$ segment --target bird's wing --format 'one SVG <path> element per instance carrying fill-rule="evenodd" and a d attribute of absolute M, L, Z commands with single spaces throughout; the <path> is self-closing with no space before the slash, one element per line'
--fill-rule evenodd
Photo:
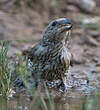
<path fill-rule="evenodd" d="M 40 46 L 36 45 L 32 48 L 31 49 L 29 53 L 28 58 L 29 59 L 32 61 L 35 59 L 36 59 L 37 55 L 36 56 L 36 51 L 37 51 L 39 47 Z"/>
<path fill-rule="evenodd" d="M 44 59 L 46 55 L 48 50 L 47 47 L 44 46 L 40 44 L 38 44 L 30 50 L 28 58 L 32 63 L 36 65 L 37 64 L 41 61 L 43 61 L 43 57 Z"/>
<path fill-rule="evenodd" d="M 36 79 L 38 79 L 38 77 L 40 77 L 43 71 L 43 67 L 47 54 L 48 48 L 47 47 L 40 44 L 37 45 L 30 50 L 28 58 L 28 67 L 30 68 L 32 76 Z"/>

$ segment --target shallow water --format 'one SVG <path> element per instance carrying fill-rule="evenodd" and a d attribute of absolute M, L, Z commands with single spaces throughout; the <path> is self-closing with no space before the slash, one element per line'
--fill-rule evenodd
<path fill-rule="evenodd" d="M 90 95 L 91 94 L 85 95 L 83 95 L 79 92 L 78 92 L 72 91 L 74 92 L 66 93 L 61 94 L 63 93 L 55 93 L 55 96 L 53 96 L 54 106 L 54 110 L 100 110 L 100 96 L 95 93 L 93 93 Z M 8 101 L 2 98 L 0 98 L 0 110 L 45 110 L 46 109 L 44 109 L 40 106 L 39 106 L 37 102 L 34 101 L 34 99 L 32 100 L 28 97 L 24 95 L 26 94 L 23 94 L 19 93 L 21 94 L 16 94 L 16 96 L 9 100 Z M 50 104 L 48 100 L 46 99 L 48 98 L 44 98 L 47 106 L 48 108 L 48 110 L 52 110 L 48 107 L 50 107 Z M 86 106 L 88 108 L 92 108 L 92 109 L 82 109 L 82 107 L 84 108 Z M 40 107 L 37 109 L 36 108 L 36 107 Z M 54 91 L 53 92 L 54 94 Z"/>
<path fill-rule="evenodd" d="M 66 83 L 68 88 L 67 88 L 66 92 L 62 91 L 62 90 L 60 87 L 59 89 L 55 87 L 52 88 L 48 87 L 49 94 L 52 98 L 54 100 L 50 102 L 48 99 L 48 97 L 44 88 L 42 86 L 40 91 L 37 89 L 35 93 L 31 91 L 31 94 L 35 96 L 34 97 L 33 100 L 29 93 L 25 92 L 26 91 L 22 92 L 20 91 L 15 94 L 14 97 L 13 97 L 9 100 L 8 101 L 3 98 L 0 98 L 0 110 L 45 110 L 42 102 L 42 107 L 41 104 L 41 97 L 43 98 L 48 110 L 100 110 L 100 74 L 95 73 L 93 70 L 95 70 L 93 67 L 91 68 L 81 66 L 79 67 L 73 67 L 71 71 L 71 73 L 68 77 L 68 79 Z M 52 108 L 50 109 L 50 103 L 52 103 Z"/>

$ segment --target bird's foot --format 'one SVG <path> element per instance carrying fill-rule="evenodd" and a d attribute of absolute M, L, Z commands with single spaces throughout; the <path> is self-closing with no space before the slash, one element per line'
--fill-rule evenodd
<path fill-rule="evenodd" d="M 59 90 L 62 92 L 66 92 L 72 88 L 73 88 L 73 80 L 72 76 L 68 75 L 70 76 L 64 77 L 62 78 L 62 82 L 60 86 L 59 85 Z"/>

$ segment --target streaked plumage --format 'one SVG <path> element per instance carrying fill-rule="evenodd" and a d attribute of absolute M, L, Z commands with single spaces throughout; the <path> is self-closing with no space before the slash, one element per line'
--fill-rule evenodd
<path fill-rule="evenodd" d="M 48 25 L 43 34 L 43 39 L 36 45 L 31 49 L 28 58 L 28 64 L 32 71 L 32 73 L 33 77 L 37 78 L 38 77 L 51 81 L 53 80 L 62 79 L 64 77 L 65 73 L 67 73 L 69 69 L 70 63 L 71 54 L 70 53 L 67 47 L 67 42 L 69 38 L 70 31 L 72 27 L 72 24 L 70 20 L 65 18 L 60 18 L 53 21 Z"/>

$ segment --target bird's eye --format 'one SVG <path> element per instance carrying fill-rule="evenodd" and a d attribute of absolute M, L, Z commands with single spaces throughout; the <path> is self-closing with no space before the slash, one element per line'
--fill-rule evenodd
<path fill-rule="evenodd" d="M 57 23 L 55 20 L 52 24 L 52 26 L 55 26 Z"/>

